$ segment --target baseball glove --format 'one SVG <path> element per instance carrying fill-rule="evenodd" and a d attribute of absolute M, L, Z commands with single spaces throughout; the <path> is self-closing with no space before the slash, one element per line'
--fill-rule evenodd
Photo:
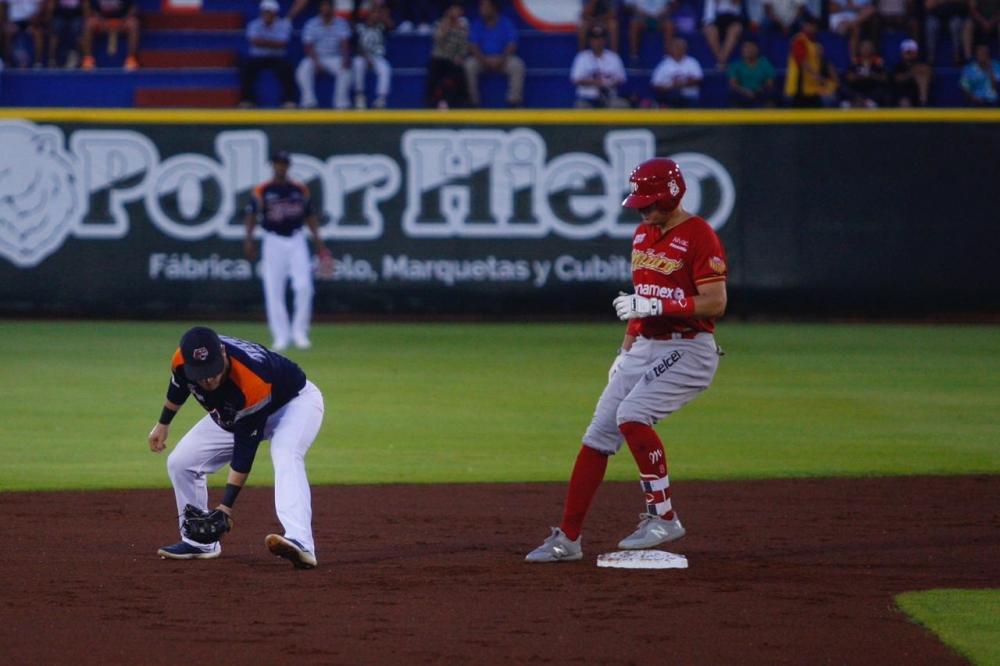
<path fill-rule="evenodd" d="M 189 504 L 184 509 L 182 528 L 183 534 L 193 541 L 203 544 L 210 544 L 219 541 L 233 526 L 233 518 L 220 509 L 213 510 L 201 509 Z"/>

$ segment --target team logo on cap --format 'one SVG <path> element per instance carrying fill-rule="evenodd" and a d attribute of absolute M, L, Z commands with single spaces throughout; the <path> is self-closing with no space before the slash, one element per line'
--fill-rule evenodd
<path fill-rule="evenodd" d="M 671 196 L 676 198 L 680 192 L 680 188 L 675 180 L 671 180 L 668 184 L 668 188 L 671 194 Z"/>
<path fill-rule="evenodd" d="M 204 347 L 201 347 L 194 350 L 192 354 L 193 359 L 200 361 L 204 361 L 208 358 L 209 354 L 208 349 Z"/>

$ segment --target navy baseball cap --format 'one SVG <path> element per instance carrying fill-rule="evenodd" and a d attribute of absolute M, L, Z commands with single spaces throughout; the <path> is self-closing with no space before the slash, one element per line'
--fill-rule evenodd
<path fill-rule="evenodd" d="M 291 163 L 290 162 L 290 156 L 288 152 L 289 151 L 281 150 L 272 155 L 271 159 L 271 163 L 280 162 L 287 164 Z"/>
<path fill-rule="evenodd" d="M 205 327 L 194 327 L 187 331 L 181 339 L 180 348 L 184 365 L 184 373 L 188 379 L 195 382 L 217 376 L 224 371 L 225 363 L 221 348 L 221 342 L 218 336 L 212 329 Z"/>

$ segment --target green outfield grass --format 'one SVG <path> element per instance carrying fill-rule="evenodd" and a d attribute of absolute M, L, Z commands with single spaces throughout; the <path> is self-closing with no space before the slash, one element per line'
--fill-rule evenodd
<path fill-rule="evenodd" d="M 989 665 L 1000 664 L 1000 643 L 997 639 L 1000 634 L 1000 590 L 967 590 L 943 589 L 908 593 L 897 596 L 897 602 L 901 609 L 918 623 L 926 627 L 943 641 L 974 664 Z"/>
<path fill-rule="evenodd" d="M 722 323 L 717 337 L 726 351 L 712 389 L 658 426 L 675 479 L 708 479 L 884 475 L 997 473 L 1000 461 L 1000 328 L 978 326 L 838 325 Z M 313 483 L 565 481 L 623 333 L 622 324 L 542 323 L 536 324 L 319 324 L 313 328 L 313 350 L 289 352 L 326 395 L 325 425 L 307 460 Z M 0 351 L 6 380 L 0 383 L 4 461 L 0 469 L 0 490 L 169 487 L 163 456 L 150 453 L 145 442 L 164 399 L 171 355 L 188 323 L 19 322 L 0 322 Z M 263 323 L 208 322 L 224 333 L 268 342 Z M 170 440 L 175 442 L 203 412 L 192 399 L 175 421 Z M 609 479 L 633 479 L 632 459 L 622 456 L 609 467 Z M 270 460 L 264 445 L 251 484 L 270 484 Z"/>

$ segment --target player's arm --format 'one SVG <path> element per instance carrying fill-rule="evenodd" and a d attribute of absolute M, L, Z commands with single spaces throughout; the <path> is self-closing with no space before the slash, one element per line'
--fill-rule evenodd
<path fill-rule="evenodd" d="M 181 407 L 181 405 L 174 403 L 166 399 L 160 418 L 150 433 L 148 439 L 150 450 L 157 453 L 162 452 L 166 447 L 166 443 L 169 431 L 169 425 L 172 420 Z"/>
<path fill-rule="evenodd" d="M 257 222 L 258 212 L 261 208 L 262 199 L 259 197 L 258 193 L 254 192 L 253 197 L 253 202 L 248 206 L 244 221 L 245 226 L 244 253 L 246 257 L 252 261 L 256 260 L 257 254 L 256 246 L 253 237 Z"/>
<path fill-rule="evenodd" d="M 724 314 L 727 304 L 727 292 L 725 280 L 717 280 L 696 286 L 699 293 L 693 298 L 695 305 L 694 316 L 700 318 L 720 317 Z"/>
<path fill-rule="evenodd" d="M 677 299 L 667 299 L 647 298 L 637 294 L 621 294 L 614 300 L 613 304 L 620 319 L 624 321 L 659 316 L 681 318 L 708 318 L 721 316 L 725 311 L 727 300 L 725 281 L 720 279 L 698 285 L 698 295 Z"/>
<path fill-rule="evenodd" d="M 228 515 L 232 515 L 233 506 L 240 492 L 245 485 L 250 473 L 239 472 L 230 469 L 227 479 L 227 482 L 223 497 L 217 508 Z"/>

